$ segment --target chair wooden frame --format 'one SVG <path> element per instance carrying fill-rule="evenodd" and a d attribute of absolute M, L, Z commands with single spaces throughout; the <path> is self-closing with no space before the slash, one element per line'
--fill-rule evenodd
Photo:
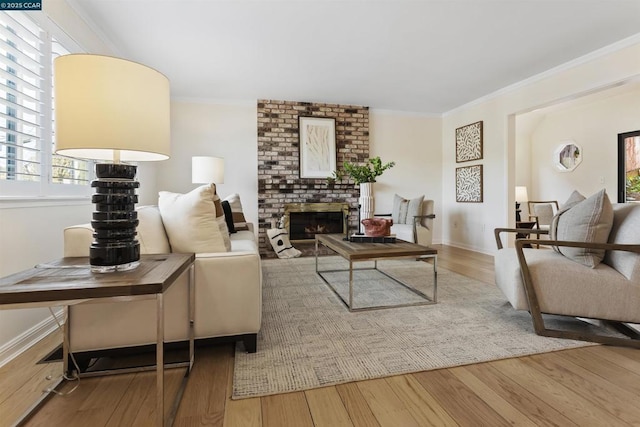
<path fill-rule="evenodd" d="M 524 252 L 525 245 L 537 244 L 537 239 L 516 239 L 515 248 L 522 275 L 525 291 L 529 306 L 529 312 L 532 317 L 533 324 L 536 335 L 593 342 L 604 344 L 640 348 L 640 332 L 630 327 L 623 321 L 607 319 L 590 319 L 598 321 L 601 326 L 612 328 L 628 337 L 624 338 L 602 335 L 595 333 L 585 333 L 565 330 L 549 329 L 545 325 L 543 314 L 557 315 L 582 319 L 578 317 L 555 313 L 542 312 L 538 300 L 538 296 L 534 287 L 531 275 Z M 590 249 L 599 249 L 607 251 L 624 251 L 640 253 L 640 245 L 577 242 L 553 240 L 549 240 L 544 243 L 550 246 L 574 247 Z M 522 229 L 498 228 L 494 231 L 499 250 L 503 248 L 500 238 L 500 232 L 521 232 Z M 527 230 L 532 234 L 548 234 L 547 230 Z"/>

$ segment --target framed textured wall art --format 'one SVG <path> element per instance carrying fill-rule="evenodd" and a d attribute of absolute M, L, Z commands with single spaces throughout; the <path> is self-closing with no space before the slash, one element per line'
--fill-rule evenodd
<path fill-rule="evenodd" d="M 336 143 L 335 122 L 335 118 L 303 117 L 299 117 L 299 128 L 300 178 L 320 178 L 324 179 L 332 175 L 336 168 Z"/>
<path fill-rule="evenodd" d="M 460 167 L 456 169 L 456 202 L 474 202 L 479 203 L 483 202 L 483 165 L 476 165 L 474 166 Z"/>
<path fill-rule="evenodd" d="M 456 163 L 464 162 L 468 161 L 479 160 L 483 158 L 483 122 L 479 121 L 468 125 L 457 128 L 455 132 L 456 148 Z"/>

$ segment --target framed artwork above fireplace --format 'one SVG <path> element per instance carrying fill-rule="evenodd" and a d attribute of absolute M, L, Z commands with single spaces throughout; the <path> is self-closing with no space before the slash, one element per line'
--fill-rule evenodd
<path fill-rule="evenodd" d="M 336 143 L 335 122 L 335 118 L 307 117 L 300 116 L 299 119 L 299 152 L 300 178 L 320 178 L 324 179 L 331 176 L 336 169 Z"/>

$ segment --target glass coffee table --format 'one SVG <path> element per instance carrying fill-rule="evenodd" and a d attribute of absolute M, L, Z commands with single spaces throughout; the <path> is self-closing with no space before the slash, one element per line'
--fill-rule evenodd
<path fill-rule="evenodd" d="M 437 250 L 432 248 L 400 240 L 395 243 L 358 243 L 344 240 L 344 234 L 316 234 L 315 238 L 316 260 L 316 272 L 345 305 L 350 312 L 391 308 L 434 304 L 437 303 Z M 368 306 L 358 308 L 354 306 L 354 273 L 364 270 L 374 270 L 418 296 L 420 300 L 410 302 Z M 378 268 L 378 260 L 410 258 L 422 260 L 433 259 L 433 284 L 432 295 L 428 296 L 423 292 Z M 349 263 L 348 269 L 341 269 L 319 270 L 318 245 L 323 245 L 335 252 Z M 348 272 L 348 298 L 344 298 L 326 276 L 330 273 L 337 273 L 340 272 Z M 360 268 L 354 269 L 354 263 L 373 260 L 373 268 Z"/>

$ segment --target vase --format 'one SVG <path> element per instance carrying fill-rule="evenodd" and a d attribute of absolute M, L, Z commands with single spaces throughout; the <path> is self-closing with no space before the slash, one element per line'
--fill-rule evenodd
<path fill-rule="evenodd" d="M 359 200 L 360 208 L 360 219 L 366 219 L 374 217 L 374 209 L 373 182 L 367 182 L 365 183 L 360 183 L 360 196 Z"/>

